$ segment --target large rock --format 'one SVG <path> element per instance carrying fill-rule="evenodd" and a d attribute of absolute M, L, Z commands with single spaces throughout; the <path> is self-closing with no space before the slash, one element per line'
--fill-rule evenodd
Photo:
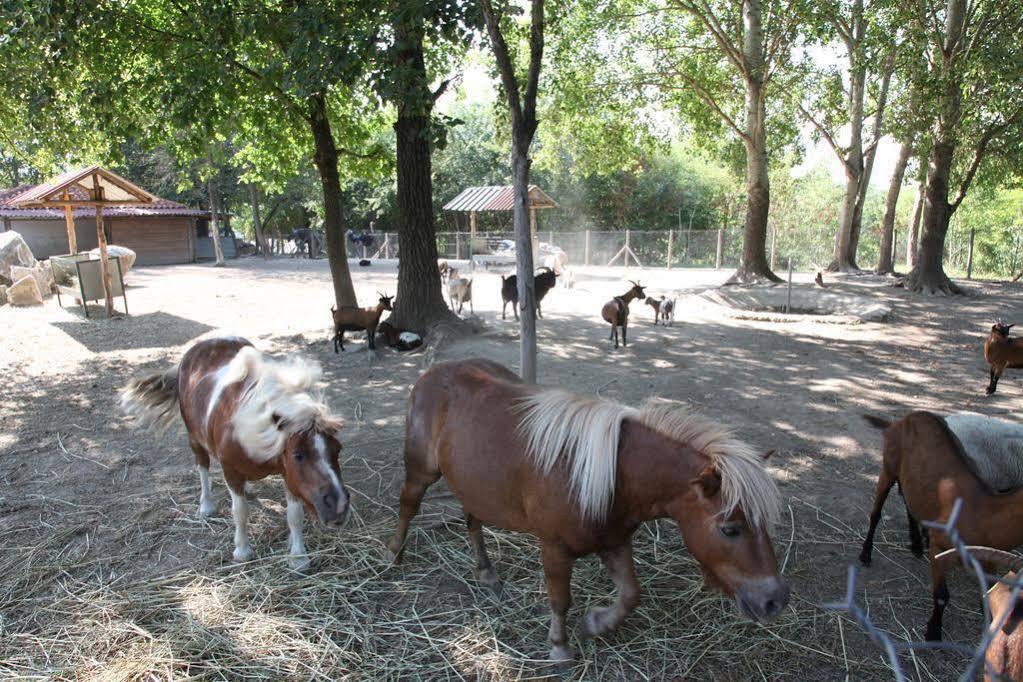
<path fill-rule="evenodd" d="M 0 306 L 1 306 L 7 303 L 7 291 L 8 287 L 4 285 L 0 285 Z"/>
<path fill-rule="evenodd" d="M 11 266 L 11 279 L 16 281 L 26 276 L 31 276 L 36 280 L 40 294 L 45 297 L 51 294 L 54 282 L 51 268 L 48 261 L 37 262 L 34 267 Z"/>
<path fill-rule="evenodd" d="M 12 266 L 33 267 L 37 262 L 27 244 L 20 234 L 14 231 L 0 232 L 0 284 L 10 284 L 14 280 L 10 271 Z"/>
<path fill-rule="evenodd" d="M 18 306 L 42 305 L 43 300 L 35 277 L 31 275 L 26 275 L 9 287 L 7 293 L 11 305 Z"/>
<path fill-rule="evenodd" d="M 133 265 L 136 260 L 136 253 L 129 248 L 117 245 L 108 245 L 107 250 L 109 259 L 120 258 L 122 275 L 126 275 Z M 89 252 L 90 256 L 94 259 L 100 259 L 100 249 L 97 247 Z"/>

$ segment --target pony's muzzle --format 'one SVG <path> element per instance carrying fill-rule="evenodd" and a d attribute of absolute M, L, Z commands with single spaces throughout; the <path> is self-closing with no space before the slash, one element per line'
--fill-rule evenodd
<path fill-rule="evenodd" d="M 337 526 L 342 524 L 346 518 L 349 508 L 349 496 L 346 490 L 342 487 L 338 489 L 327 489 L 316 499 L 315 506 L 320 521 L 327 525 Z"/>
<path fill-rule="evenodd" d="M 747 617 L 758 622 L 772 622 L 786 608 L 790 595 L 790 587 L 781 577 L 769 577 L 742 585 L 736 594 L 736 599 L 740 612 Z"/>

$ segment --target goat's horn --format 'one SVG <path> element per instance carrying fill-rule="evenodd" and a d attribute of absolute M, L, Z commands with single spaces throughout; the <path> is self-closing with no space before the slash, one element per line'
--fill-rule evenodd
<path fill-rule="evenodd" d="M 1005 570 L 1016 572 L 1023 569 L 1023 557 L 1006 551 L 983 546 L 968 546 L 966 548 L 971 556 L 979 561 L 1005 566 Z M 935 557 L 937 559 L 945 559 L 957 553 L 957 550 L 953 548 L 942 552 Z"/>

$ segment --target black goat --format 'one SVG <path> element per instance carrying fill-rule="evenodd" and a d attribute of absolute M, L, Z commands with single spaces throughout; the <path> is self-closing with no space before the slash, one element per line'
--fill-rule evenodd
<path fill-rule="evenodd" d="M 557 275 L 551 268 L 543 267 L 534 277 L 534 291 L 536 299 L 537 316 L 543 319 L 540 303 L 549 291 L 555 287 Z M 501 292 L 503 301 L 502 310 L 502 319 L 506 319 L 506 305 L 512 302 L 515 319 L 519 320 L 518 304 L 517 276 L 513 274 L 507 277 L 502 276 L 502 287 Z"/>

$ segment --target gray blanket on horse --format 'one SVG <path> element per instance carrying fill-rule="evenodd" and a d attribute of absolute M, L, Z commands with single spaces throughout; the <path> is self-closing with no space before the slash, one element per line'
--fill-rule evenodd
<path fill-rule="evenodd" d="M 945 418 L 945 423 L 958 440 L 971 467 L 981 480 L 992 490 L 998 493 L 1007 492 L 1023 486 L 1023 425 L 983 416 L 968 414 L 955 414 Z"/>

